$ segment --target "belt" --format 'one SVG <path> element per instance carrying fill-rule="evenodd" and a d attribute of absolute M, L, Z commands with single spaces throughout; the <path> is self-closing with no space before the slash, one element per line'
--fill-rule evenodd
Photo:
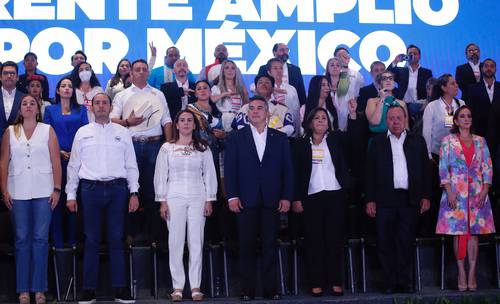
<path fill-rule="evenodd" d="M 126 185 L 127 181 L 125 178 L 118 178 L 113 180 L 105 181 L 91 180 L 85 179 L 81 179 L 82 183 L 84 183 L 94 185 L 99 185 L 106 186 L 117 185 L 125 183 Z"/>
<path fill-rule="evenodd" d="M 141 143 L 149 142 L 158 141 L 162 139 L 162 135 L 158 135 L 156 136 L 136 136 L 132 137 L 132 140 L 136 142 L 143 142 Z"/>

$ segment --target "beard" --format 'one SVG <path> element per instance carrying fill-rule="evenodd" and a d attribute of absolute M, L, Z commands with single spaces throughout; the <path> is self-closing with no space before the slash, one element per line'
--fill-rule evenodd
<path fill-rule="evenodd" d="M 288 61 L 289 57 L 289 55 L 288 54 L 285 54 L 278 56 L 278 60 L 279 59 L 284 63 L 286 63 Z"/>

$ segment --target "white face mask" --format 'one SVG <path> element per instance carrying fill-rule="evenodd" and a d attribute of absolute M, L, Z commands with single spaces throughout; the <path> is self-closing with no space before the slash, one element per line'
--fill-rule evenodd
<path fill-rule="evenodd" d="M 79 72 L 79 78 L 80 78 L 82 82 L 86 82 L 89 81 L 92 75 L 92 72 L 87 70 L 86 70 Z"/>

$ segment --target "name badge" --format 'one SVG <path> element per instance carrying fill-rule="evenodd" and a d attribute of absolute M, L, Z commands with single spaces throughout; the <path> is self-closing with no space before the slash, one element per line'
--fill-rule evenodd
<path fill-rule="evenodd" d="M 451 115 L 446 114 L 445 117 L 444 123 L 445 127 L 450 128 L 453 126 L 453 116 Z"/>

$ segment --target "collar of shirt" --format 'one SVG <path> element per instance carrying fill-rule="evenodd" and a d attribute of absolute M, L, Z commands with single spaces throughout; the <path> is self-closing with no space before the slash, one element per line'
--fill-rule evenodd
<path fill-rule="evenodd" d="M 189 82 L 187 78 L 186 77 L 185 81 L 183 85 L 176 77 L 176 81 L 179 88 L 183 88 L 187 89 L 188 88 L 188 84 Z"/>
<path fill-rule="evenodd" d="M 101 124 L 96 122 L 92 122 L 89 124 L 92 124 L 94 128 L 99 128 L 106 129 L 110 127 L 111 127 L 111 121 L 110 119 L 107 123 L 103 124 Z"/>
<path fill-rule="evenodd" d="M 406 130 L 403 131 L 400 136 L 399 139 L 389 130 L 387 132 L 387 137 L 389 138 L 393 137 L 396 140 L 400 142 L 404 142 L 405 139 L 407 134 Z"/>
<path fill-rule="evenodd" d="M 480 61 L 477 62 L 479 63 L 475 64 L 471 61 L 468 61 L 469 65 L 473 68 L 474 71 L 475 69 L 479 70 L 480 66 Z"/>
<path fill-rule="evenodd" d="M 322 140 L 318 145 L 314 144 L 313 140 L 313 136 L 310 137 L 309 140 L 312 146 L 313 145 L 318 146 L 324 143 L 326 140 L 328 133 L 329 132 L 326 132 L 323 137 Z"/>
<path fill-rule="evenodd" d="M 409 64 L 408 69 L 410 74 L 417 74 L 421 66 L 419 64 L 417 68 L 418 69 L 413 70 L 413 69 Z"/>
<path fill-rule="evenodd" d="M 484 82 L 487 90 L 493 90 L 495 82 L 494 80 L 492 84 L 491 86 L 492 87 L 490 87 L 485 79 L 483 79 Z"/>
<path fill-rule="evenodd" d="M 10 94 L 8 91 L 9 90 L 6 90 L 3 86 L 1 87 L 3 96 L 7 96 L 11 97 L 15 96 L 16 92 L 16 88 L 13 88 L 13 89 Z"/>
<path fill-rule="evenodd" d="M 148 84 L 147 83 L 145 87 L 141 89 L 134 84 L 132 83 L 130 87 L 130 90 L 134 92 L 138 92 L 149 91 L 153 88 Z"/>
<path fill-rule="evenodd" d="M 251 123 L 249 124 L 253 135 L 254 134 L 255 134 L 261 137 L 266 136 L 267 136 L 267 131 L 268 129 L 267 124 L 264 128 L 263 132 L 261 133 L 259 133 L 256 127 L 254 127 Z"/>

